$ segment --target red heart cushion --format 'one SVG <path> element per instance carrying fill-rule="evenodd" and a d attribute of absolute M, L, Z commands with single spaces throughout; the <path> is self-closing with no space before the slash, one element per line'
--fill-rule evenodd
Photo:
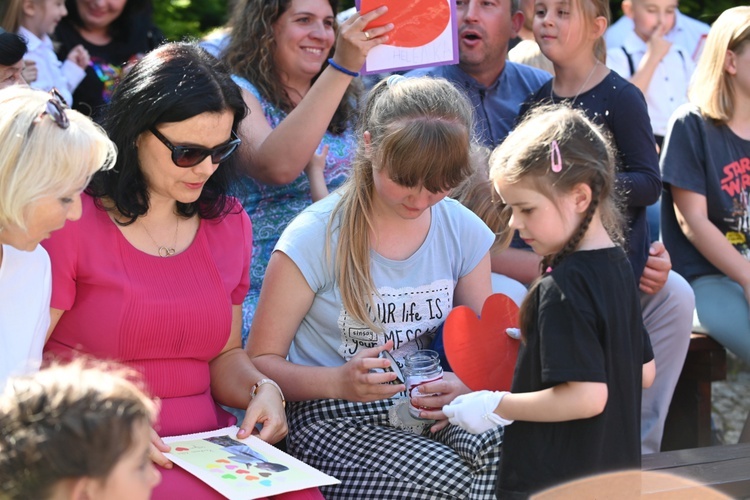
<path fill-rule="evenodd" d="M 446 355 L 454 373 L 473 391 L 483 390 L 510 391 L 520 341 L 506 335 L 506 328 L 517 328 L 519 307 L 505 294 L 493 294 L 484 302 L 480 320 L 471 308 L 464 306 L 458 306 L 450 312 L 445 321 L 443 332 Z"/>
<path fill-rule="evenodd" d="M 388 45 L 403 47 L 420 47 L 436 39 L 445 29 L 449 22 L 451 13 L 449 4 L 447 0 L 361 0 L 360 12 L 364 14 L 384 5 L 389 7 L 389 11 L 371 23 L 367 25 L 366 29 L 382 26 L 389 23 L 394 23 L 394 29 L 388 33 L 389 38 Z"/>

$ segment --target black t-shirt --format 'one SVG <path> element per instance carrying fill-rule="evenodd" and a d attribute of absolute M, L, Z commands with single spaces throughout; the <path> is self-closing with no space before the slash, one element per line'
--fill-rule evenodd
<path fill-rule="evenodd" d="M 524 497 L 547 487 L 592 474 L 624 469 L 641 468 L 640 427 L 642 365 L 653 358 L 650 341 L 643 324 L 635 281 L 625 253 L 620 247 L 575 252 L 567 257 L 550 273 L 544 276 L 531 299 L 538 304 L 537 322 L 528 333 L 526 344 L 522 344 L 515 369 L 512 393 L 539 391 L 568 381 L 607 383 L 608 399 L 603 413 L 592 418 L 550 423 L 517 421 L 506 428 L 497 485 L 498 498 Z"/>
<path fill-rule="evenodd" d="M 73 94 L 73 108 L 97 120 L 104 105 L 108 103 L 115 87 L 122 77 L 123 66 L 136 61 L 143 55 L 157 46 L 164 40 L 160 31 L 144 19 L 132 22 L 133 27 L 127 35 L 113 40 L 109 43 L 102 46 L 93 44 L 84 39 L 70 21 L 63 19 L 59 24 L 55 32 L 55 38 L 59 45 L 57 50 L 58 58 L 64 60 L 72 48 L 81 43 L 91 56 L 91 62 L 86 69 L 86 75 Z"/>
<path fill-rule="evenodd" d="M 750 259 L 750 142 L 738 136 L 727 126 L 702 117 L 698 108 L 691 104 L 686 104 L 677 109 L 671 120 L 661 160 L 665 185 L 665 190 L 661 207 L 663 240 L 671 255 L 674 269 L 689 281 L 704 275 L 723 274 L 698 251 L 682 232 L 675 215 L 671 185 L 706 196 L 707 215 L 710 221 L 746 258 Z"/>
<path fill-rule="evenodd" d="M 645 99 L 638 88 L 611 70 L 604 80 L 588 91 L 580 94 L 573 105 L 585 111 L 589 119 L 603 127 L 611 135 L 617 154 L 617 188 L 625 205 L 628 225 L 627 242 L 627 251 L 636 280 L 640 280 L 648 255 L 650 244 L 649 228 L 646 216 L 646 207 L 658 201 L 662 189 L 658 157 Z M 570 100 L 552 94 L 552 79 L 546 83 L 521 107 L 520 118 L 531 108 L 539 104 L 570 102 Z"/>

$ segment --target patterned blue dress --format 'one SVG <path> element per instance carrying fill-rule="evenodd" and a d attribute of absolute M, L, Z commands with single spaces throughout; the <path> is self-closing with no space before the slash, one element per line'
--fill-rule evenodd
<path fill-rule="evenodd" d="M 292 183 L 284 185 L 273 185 L 262 183 L 248 176 L 242 179 L 241 202 L 252 221 L 253 243 L 250 276 L 251 280 L 250 289 L 243 303 L 243 316 L 242 339 L 244 345 L 246 341 L 259 296 L 266 268 L 272 252 L 282 232 L 295 216 L 312 203 L 309 180 L 303 171 Z M 356 146 L 353 128 L 349 127 L 342 135 L 336 135 L 327 131 L 320 142 L 329 146 L 324 175 L 328 191 L 333 191 L 341 185 L 350 173 L 351 160 Z M 234 75 L 233 80 L 244 89 L 252 93 L 259 101 L 269 125 L 274 128 L 288 115 L 262 97 L 256 87 L 245 79 Z"/>

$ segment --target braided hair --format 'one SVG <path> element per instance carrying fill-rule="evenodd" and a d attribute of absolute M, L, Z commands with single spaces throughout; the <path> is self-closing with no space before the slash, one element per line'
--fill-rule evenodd
<path fill-rule="evenodd" d="M 565 245 L 558 252 L 542 256 L 541 269 L 544 273 L 560 264 L 567 256 L 576 251 L 587 232 L 595 214 L 599 213 L 603 225 L 613 242 L 620 245 L 624 243 L 624 221 L 615 189 L 615 158 L 609 138 L 603 130 L 588 119 L 583 111 L 563 105 L 537 107 L 524 120 L 493 153 L 490 159 L 490 178 L 495 183 L 513 184 L 523 180 L 531 181 L 534 188 L 551 200 L 570 191 L 582 182 L 591 188 L 591 200 L 579 225 Z M 538 277 L 531 285 L 520 312 L 520 323 L 522 332 L 529 331 L 536 316 L 536 303 L 532 298 L 540 280 Z M 511 211 L 510 206 L 502 206 L 503 230 L 500 237 L 502 246 L 508 246 L 514 232 L 509 226 Z"/>

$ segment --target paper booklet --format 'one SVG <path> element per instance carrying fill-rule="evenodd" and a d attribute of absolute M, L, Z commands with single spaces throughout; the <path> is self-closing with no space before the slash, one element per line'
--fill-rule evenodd
<path fill-rule="evenodd" d="M 456 64 L 459 58 L 455 0 L 356 0 L 356 5 L 359 11 L 364 14 L 384 5 L 388 6 L 388 12 L 368 25 L 365 30 L 393 23 L 395 28 L 389 33 L 389 42 L 376 46 L 368 53 L 364 67 L 361 71 L 365 74 L 380 73 L 449 64 Z"/>
<path fill-rule="evenodd" d="M 207 432 L 178 436 L 164 437 L 163 441 L 171 446 L 171 452 L 165 454 L 172 462 L 194 475 L 231 500 L 243 500 L 260 498 L 287 492 L 326 485 L 338 484 L 340 481 L 313 468 L 254 436 L 240 440 L 236 438 L 239 427 L 232 426 L 223 429 Z"/>

